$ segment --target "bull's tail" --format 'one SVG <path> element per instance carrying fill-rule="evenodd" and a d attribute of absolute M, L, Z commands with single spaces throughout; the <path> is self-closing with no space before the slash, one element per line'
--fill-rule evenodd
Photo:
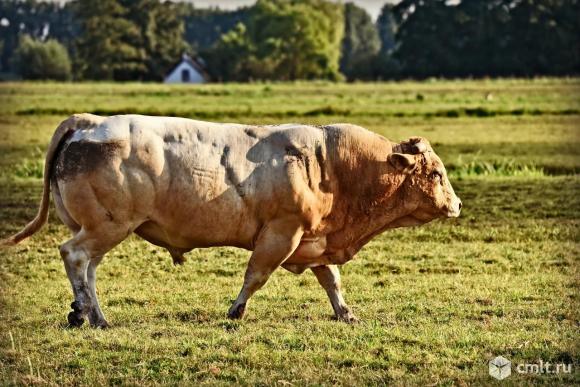
<path fill-rule="evenodd" d="M 73 115 L 59 125 L 52 137 L 46 154 L 43 178 L 43 192 L 38 211 L 36 217 L 19 232 L 5 239 L 0 241 L 0 246 L 12 246 L 29 237 L 38 231 L 46 222 L 48 218 L 48 213 L 50 201 L 50 183 L 53 166 L 61 144 L 66 137 L 78 127 L 81 121 L 87 122 L 87 115 Z"/>

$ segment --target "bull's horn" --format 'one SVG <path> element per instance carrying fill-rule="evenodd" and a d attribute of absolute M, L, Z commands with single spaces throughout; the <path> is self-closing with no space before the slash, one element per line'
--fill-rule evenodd
<path fill-rule="evenodd" d="M 412 145 L 412 153 L 415 154 L 425 153 L 427 150 L 427 148 L 425 144 L 421 142 L 419 142 L 417 143 Z"/>

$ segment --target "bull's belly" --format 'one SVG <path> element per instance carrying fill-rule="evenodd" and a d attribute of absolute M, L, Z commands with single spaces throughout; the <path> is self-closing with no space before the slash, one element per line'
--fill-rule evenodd
<path fill-rule="evenodd" d="M 193 217 L 186 222 L 176 222 L 172 219 L 167 219 L 149 220 L 138 227 L 135 231 L 135 233 L 151 243 L 162 247 L 189 250 L 197 248 L 224 246 L 230 246 L 251 249 L 253 237 L 256 232 L 255 227 L 251 226 L 250 222 L 246 223 L 244 227 L 233 227 L 231 218 L 224 217 L 219 221 L 215 220 L 206 222 L 204 218 L 200 217 Z"/>
<path fill-rule="evenodd" d="M 135 230 L 136 234 L 153 243 L 165 247 L 174 247 L 182 249 L 191 249 L 199 247 L 230 246 L 251 249 L 253 241 L 260 228 L 258 220 L 244 206 L 233 206 L 227 207 L 215 200 L 209 203 L 199 203 L 183 201 L 172 203 L 172 199 L 167 199 L 165 205 L 157 208 L 149 214 L 148 220 Z"/>
<path fill-rule="evenodd" d="M 164 228 L 159 224 L 153 221 L 149 221 L 144 223 L 134 231 L 136 234 L 153 244 L 166 248 L 176 248 L 186 250 L 197 248 L 219 246 L 230 246 L 239 247 L 251 250 L 250 242 L 246 241 L 242 241 L 239 237 L 233 239 L 222 236 L 218 237 L 207 232 L 199 233 L 190 233 L 186 234 L 173 232 Z M 317 238 L 303 238 L 295 251 L 284 263 L 284 267 L 293 272 L 300 273 L 309 268 L 319 266 L 339 263 L 332 257 L 325 254 L 327 244 L 326 237 L 321 237 Z"/>
<path fill-rule="evenodd" d="M 325 253 L 327 248 L 327 240 L 325 236 L 314 238 L 303 238 L 295 252 L 284 262 L 283 267 L 290 271 L 298 274 L 309 268 L 318 266 L 334 264 L 334 257 Z"/>

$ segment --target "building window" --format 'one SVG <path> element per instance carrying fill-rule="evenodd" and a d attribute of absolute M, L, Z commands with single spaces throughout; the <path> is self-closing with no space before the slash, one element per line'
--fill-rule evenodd
<path fill-rule="evenodd" d="M 183 69 L 181 72 L 181 81 L 184 82 L 189 82 L 190 80 L 190 71 L 187 69 Z"/>

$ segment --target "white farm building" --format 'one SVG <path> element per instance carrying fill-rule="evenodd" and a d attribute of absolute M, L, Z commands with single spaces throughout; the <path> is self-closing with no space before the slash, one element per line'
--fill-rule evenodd
<path fill-rule="evenodd" d="M 164 83 L 188 83 L 199 84 L 208 82 L 209 78 L 202 65 L 199 60 L 195 60 L 186 54 L 183 54 L 181 61 L 172 69 L 164 79 Z"/>

